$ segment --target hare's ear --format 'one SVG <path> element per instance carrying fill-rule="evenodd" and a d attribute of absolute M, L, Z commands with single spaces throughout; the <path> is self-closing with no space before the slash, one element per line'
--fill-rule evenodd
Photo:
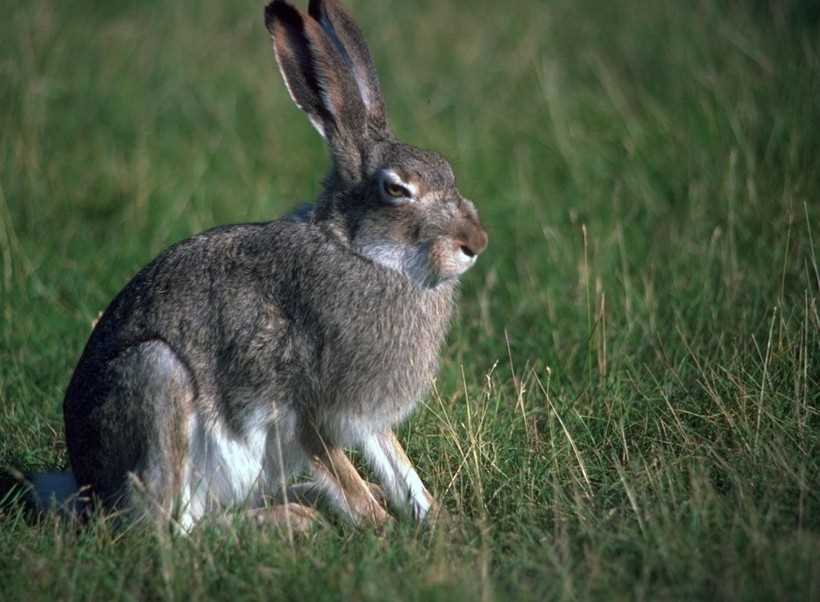
<path fill-rule="evenodd" d="M 337 0 L 310 0 L 309 13 L 321 26 L 350 67 L 353 76 L 366 109 L 370 127 L 377 131 L 387 131 L 385 107 L 376 69 L 369 50 L 361 31 L 350 15 Z"/>
<path fill-rule="evenodd" d="M 366 134 L 367 123 L 366 110 L 357 85 L 343 56 L 315 19 L 306 15 L 283 0 L 274 0 L 265 8 L 265 23 L 273 38 L 273 45 L 276 59 L 289 92 L 295 104 L 307 114 L 311 122 L 323 137 L 327 139 L 336 155 L 342 152 L 349 154 L 346 149 L 352 144 L 358 145 Z"/>

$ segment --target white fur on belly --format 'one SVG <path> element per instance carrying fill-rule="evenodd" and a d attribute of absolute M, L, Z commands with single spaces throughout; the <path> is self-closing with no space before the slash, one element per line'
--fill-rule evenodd
<path fill-rule="evenodd" d="M 189 453 L 185 467 L 180 503 L 180 524 L 187 530 L 208 512 L 217 508 L 244 505 L 254 506 L 261 503 L 262 496 L 278 486 L 283 478 L 287 479 L 297 461 L 291 455 L 293 449 L 291 420 L 281 416 L 278 420 L 267 409 L 254 411 L 246 420 L 240 436 L 232 434 L 221 421 L 208 421 L 196 413 L 191 416 L 188 427 Z"/>

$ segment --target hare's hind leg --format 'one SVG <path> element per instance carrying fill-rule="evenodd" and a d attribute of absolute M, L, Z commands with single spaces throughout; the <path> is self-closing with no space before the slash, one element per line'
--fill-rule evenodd
<path fill-rule="evenodd" d="M 72 467 L 80 485 L 90 485 L 92 493 L 109 508 L 124 509 L 129 516 L 170 519 L 181 501 L 180 513 L 188 514 L 183 493 L 185 460 L 188 453 L 188 420 L 195 391 L 188 369 L 169 345 L 161 340 L 151 340 L 130 347 L 109 360 L 79 366 L 66 397 L 65 408 L 66 435 Z M 187 517 L 189 524 L 194 517 Z"/>

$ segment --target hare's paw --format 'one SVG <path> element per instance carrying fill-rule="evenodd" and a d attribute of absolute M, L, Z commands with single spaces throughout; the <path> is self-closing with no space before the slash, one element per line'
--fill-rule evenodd
<path fill-rule="evenodd" d="M 367 482 L 367 485 L 373 498 L 377 501 L 380 506 L 386 507 L 388 503 L 388 499 L 384 488 L 380 485 L 371 482 Z"/>
<path fill-rule="evenodd" d="M 423 520 L 423 524 L 430 529 L 446 529 L 454 524 L 453 518 L 441 504 L 434 500 L 433 500 L 430 508 Z"/>
<path fill-rule="evenodd" d="M 321 522 L 321 515 L 314 509 L 298 503 L 287 503 L 274 506 L 249 510 L 246 516 L 260 527 L 273 527 L 279 529 L 288 529 L 295 533 L 305 533 Z"/>
<path fill-rule="evenodd" d="M 364 527 L 368 526 L 372 527 L 381 528 L 393 523 L 394 519 L 386 510 L 383 502 L 384 494 L 380 486 L 369 484 L 370 495 L 357 501 L 351 509 L 354 517 L 354 523 L 358 526 Z"/>

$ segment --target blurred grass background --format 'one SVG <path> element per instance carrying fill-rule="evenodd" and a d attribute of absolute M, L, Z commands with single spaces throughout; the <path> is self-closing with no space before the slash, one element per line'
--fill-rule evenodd
<path fill-rule="evenodd" d="M 294 543 L 240 524 L 228 531 L 204 529 L 182 540 L 151 532 L 114 533 L 105 520 L 79 532 L 53 519 L 32 527 L 15 510 L 0 514 L 0 598 L 31 599 L 584 599 L 820 599 L 820 331 L 817 244 L 820 221 L 820 6 L 812 0 L 606 2 L 599 0 L 413 2 L 349 0 L 375 55 L 395 131 L 408 142 L 438 150 L 453 160 L 461 191 L 477 201 L 491 246 L 464 282 L 462 301 L 434 393 L 401 434 L 422 475 L 458 521 L 449 533 L 420 533 L 403 524 L 384 536 L 333 526 Z M 259 2 L 7 1 L 0 34 L 0 465 L 38 471 L 65 463 L 60 400 L 95 316 L 140 267 L 171 243 L 216 224 L 272 219 L 317 192 L 328 161 L 318 137 L 288 98 L 275 67 Z"/>

